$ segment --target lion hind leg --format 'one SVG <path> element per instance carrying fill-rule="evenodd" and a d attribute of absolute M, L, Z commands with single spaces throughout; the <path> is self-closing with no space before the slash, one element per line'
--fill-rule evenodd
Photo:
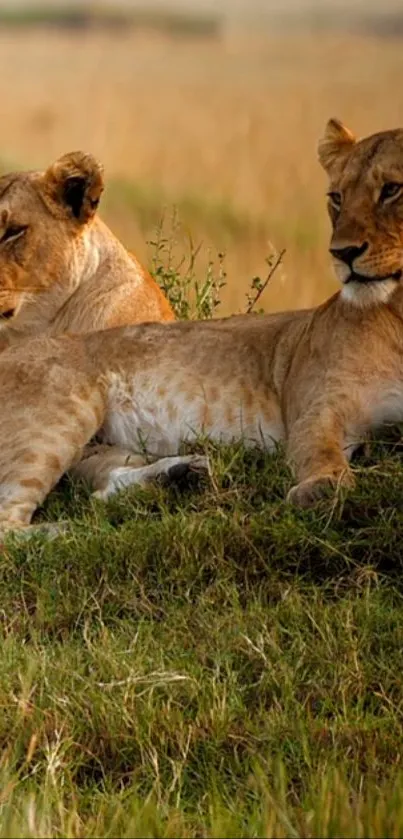
<path fill-rule="evenodd" d="M 102 475 L 102 486 L 95 475 L 93 477 L 93 486 L 97 487 L 93 494 L 97 499 L 106 500 L 117 492 L 134 485 L 144 487 L 155 481 L 162 481 L 167 484 L 179 482 L 194 474 L 209 474 L 210 470 L 208 458 L 200 455 L 190 455 L 186 456 L 175 456 L 162 458 L 150 464 L 134 465 L 134 455 L 132 463 L 128 457 L 125 464 L 115 465 Z"/>
<path fill-rule="evenodd" d="M 147 464 L 147 460 L 145 456 L 133 453 L 131 450 L 121 447 L 113 445 L 94 444 L 90 443 L 84 450 L 81 459 L 70 468 L 69 473 L 73 478 L 77 478 L 83 480 L 90 486 L 94 493 L 100 493 L 108 487 L 111 473 L 119 469 L 136 469 L 143 467 Z"/>

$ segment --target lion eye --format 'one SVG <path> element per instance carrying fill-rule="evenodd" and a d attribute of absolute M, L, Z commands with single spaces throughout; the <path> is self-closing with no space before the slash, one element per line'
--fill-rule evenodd
<path fill-rule="evenodd" d="M 380 197 L 380 202 L 386 202 L 398 196 L 403 189 L 403 185 L 398 183 L 392 182 L 388 182 L 383 185 L 381 190 Z"/>
<path fill-rule="evenodd" d="M 330 191 L 328 194 L 329 201 L 336 210 L 340 210 L 342 202 L 342 198 L 340 193 L 338 192 Z"/>
<path fill-rule="evenodd" d="M 12 239 L 16 239 L 26 232 L 27 228 L 27 225 L 22 225 L 10 224 L 6 229 L 3 235 L 0 240 L 0 244 L 6 242 Z"/>

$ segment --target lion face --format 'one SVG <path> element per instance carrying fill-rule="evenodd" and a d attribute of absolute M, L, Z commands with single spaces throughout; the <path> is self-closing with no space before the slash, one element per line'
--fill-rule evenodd
<path fill-rule="evenodd" d="M 51 289 L 60 289 L 61 303 L 63 302 L 63 293 L 73 290 L 75 281 L 85 260 L 88 225 L 95 213 L 103 187 L 102 172 L 98 163 L 89 155 L 78 152 L 65 155 L 45 172 L 17 173 L 0 177 L 0 327 L 19 321 L 29 322 L 39 305 L 46 307 L 47 292 Z"/>
<path fill-rule="evenodd" d="M 336 274 L 343 285 L 342 296 L 359 305 L 364 305 L 386 301 L 397 287 L 403 277 L 403 130 L 398 129 L 379 133 L 357 142 L 353 134 L 337 120 L 330 120 L 319 146 L 319 158 L 329 177 L 328 208 L 333 228 L 330 249 Z"/>

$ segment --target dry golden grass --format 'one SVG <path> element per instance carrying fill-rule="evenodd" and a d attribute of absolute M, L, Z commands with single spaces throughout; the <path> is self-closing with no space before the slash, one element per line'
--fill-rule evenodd
<path fill-rule="evenodd" d="M 0 155 L 7 165 L 42 165 L 64 151 L 79 147 L 94 151 L 105 163 L 107 177 L 141 184 L 143 200 L 153 207 L 178 201 L 195 242 L 227 253 L 228 286 L 224 305 L 226 310 L 243 309 L 247 282 L 256 274 L 262 274 L 269 241 L 287 251 L 284 266 L 276 275 L 263 300 L 266 309 L 315 304 L 336 288 L 327 259 L 328 228 L 324 197 L 326 182 L 316 160 L 316 142 L 329 115 L 339 115 L 361 134 L 400 124 L 403 111 L 403 92 L 400 83 L 403 66 L 401 42 L 336 35 L 280 35 L 263 38 L 228 35 L 223 42 L 184 41 L 132 35 L 122 37 L 96 34 L 16 33 L 0 32 L 0 90 L 2 113 Z M 151 236 L 155 213 L 134 213 L 136 201 L 119 200 L 118 189 L 103 209 L 114 230 L 145 259 L 149 254 L 145 241 Z"/>

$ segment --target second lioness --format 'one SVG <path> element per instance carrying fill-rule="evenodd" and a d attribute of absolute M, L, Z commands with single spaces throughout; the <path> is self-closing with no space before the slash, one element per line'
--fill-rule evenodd
<path fill-rule="evenodd" d="M 0 351 L 40 334 L 86 333 L 115 326 L 150 321 L 170 321 L 174 319 L 173 311 L 157 284 L 134 256 L 129 253 L 96 213 L 104 187 L 102 167 L 92 155 L 79 151 L 65 154 L 44 171 L 16 172 L 0 177 Z M 96 449 L 91 444 L 92 465 L 96 463 L 99 472 L 107 474 L 111 453 L 109 449 Z M 114 450 L 114 458 L 120 455 Z"/>

